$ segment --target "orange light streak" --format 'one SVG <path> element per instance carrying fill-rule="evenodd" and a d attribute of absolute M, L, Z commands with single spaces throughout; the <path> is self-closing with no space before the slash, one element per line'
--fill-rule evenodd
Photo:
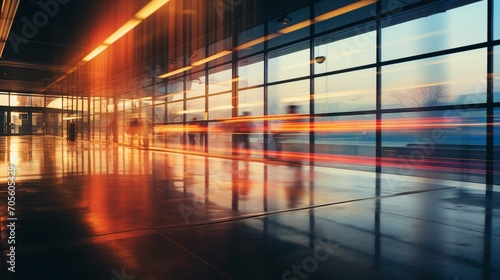
<path fill-rule="evenodd" d="M 314 120 L 314 122 L 309 122 L 309 116 L 296 115 L 292 116 L 288 115 L 278 115 L 274 116 L 238 117 L 226 119 L 213 123 L 216 124 L 209 129 L 204 127 L 203 131 L 210 132 L 228 132 L 232 133 L 231 129 L 238 123 L 245 122 L 252 122 L 254 127 L 254 132 L 273 133 L 301 133 L 303 134 L 311 132 L 320 133 L 357 133 L 361 131 L 375 131 L 376 125 L 376 120 L 342 120 L 328 121 Z M 458 128 L 480 126 L 484 126 L 485 124 L 458 122 L 451 118 L 408 118 L 406 119 L 393 119 L 383 120 L 381 124 L 382 131 L 386 132 L 391 131 L 410 132 L 417 132 L 423 130 L 442 128 Z M 175 132 L 184 133 L 189 123 L 185 125 L 180 124 L 178 125 L 173 124 L 157 126 L 156 129 L 159 132 Z"/>

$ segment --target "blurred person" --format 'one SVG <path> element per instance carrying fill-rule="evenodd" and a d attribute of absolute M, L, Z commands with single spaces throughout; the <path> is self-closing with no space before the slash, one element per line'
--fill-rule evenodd
<path fill-rule="evenodd" d="M 77 141 L 76 140 L 76 124 L 73 122 L 71 122 L 68 127 L 68 141 L 73 142 Z"/>
<path fill-rule="evenodd" d="M 199 130 L 199 126 L 200 126 L 197 118 L 195 117 L 193 117 L 191 122 L 188 125 L 188 142 L 191 147 L 195 147 L 196 145 L 196 138 L 198 134 Z"/>
<path fill-rule="evenodd" d="M 235 154 L 238 155 L 240 150 L 242 146 L 246 154 L 249 155 L 250 143 L 249 139 L 254 129 L 254 125 L 251 121 L 247 119 L 250 115 L 250 112 L 246 111 L 241 115 L 242 119 L 235 124 L 234 132 L 235 148 Z"/>
<path fill-rule="evenodd" d="M 134 138 L 140 133 L 140 126 L 138 118 L 135 118 L 130 121 L 130 122 L 126 132 L 129 135 L 130 139 L 130 143 L 132 146 L 134 142 Z"/>
<path fill-rule="evenodd" d="M 199 122 L 199 131 L 200 129 L 199 136 L 200 146 L 204 146 L 207 140 L 208 134 L 208 124 L 206 120 Z"/>
<path fill-rule="evenodd" d="M 149 142 L 150 126 L 151 128 L 149 120 L 146 118 L 139 121 L 139 133 L 141 133 L 142 143 L 144 148 L 149 148 Z"/>
<path fill-rule="evenodd" d="M 304 127 L 302 127 L 303 121 L 299 116 L 298 111 L 298 105 L 289 105 L 286 109 L 286 113 L 287 115 L 281 123 L 278 130 L 275 134 L 276 142 L 277 156 L 282 159 L 284 153 L 286 156 L 285 161 L 291 164 L 296 165 L 301 164 L 300 154 L 304 152 L 304 146 L 306 142 L 304 139 L 305 134 Z"/>

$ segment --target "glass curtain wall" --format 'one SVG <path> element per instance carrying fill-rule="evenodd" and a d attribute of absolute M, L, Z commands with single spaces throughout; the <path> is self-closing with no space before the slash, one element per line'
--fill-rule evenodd
<path fill-rule="evenodd" d="M 197 22 L 180 17 L 174 10 L 156 19 L 164 29 L 157 29 L 147 54 L 156 59 L 146 60 L 138 90 L 123 89 L 116 96 L 119 142 L 128 143 L 127 127 L 135 116 L 144 116 L 151 120 L 153 146 L 190 150 L 189 133 L 195 124 L 199 126 L 194 142 L 196 146 L 212 153 L 230 154 L 233 143 L 231 120 L 248 112 L 257 128 L 249 139 L 254 156 L 276 156 L 281 148 L 295 146 L 294 152 L 306 153 L 313 152 L 315 156 L 306 158 L 316 165 L 343 167 L 362 170 L 375 170 L 376 155 L 380 155 L 381 171 L 391 173 L 407 173 L 480 182 L 484 182 L 487 150 L 487 112 L 493 108 L 494 121 L 498 122 L 499 99 L 498 88 L 498 59 L 493 60 L 495 76 L 489 83 L 488 76 L 489 58 L 498 52 L 499 5 L 494 6 L 493 21 L 487 21 L 488 1 L 384 1 L 349 10 L 345 8 L 359 1 L 312 1 L 293 11 L 288 11 L 286 24 L 278 17 L 249 24 L 246 20 L 238 26 L 219 27 L 229 20 L 230 12 L 223 16 L 208 8 Z M 290 105 L 294 105 L 300 120 L 301 138 L 280 140 L 277 131 L 282 127 Z M 494 150 L 498 150 L 498 130 L 495 125 L 493 140 Z M 493 102 L 488 100 L 488 83 L 493 84 Z M 404 159 L 411 170 L 404 169 L 398 159 Z M 151 78 L 152 71 L 156 75 L 170 73 L 164 78 Z M 489 24 L 494 27 L 490 41 L 487 33 Z M 109 115 L 113 102 L 108 99 L 106 107 Z M 101 108 L 99 122 L 103 130 L 103 112 Z M 495 170 L 500 156 L 494 152 Z M 210 16 L 217 18 L 217 23 L 211 21 Z M 444 164 L 437 159 L 446 157 Z M 382 15 L 377 23 L 377 13 Z"/>

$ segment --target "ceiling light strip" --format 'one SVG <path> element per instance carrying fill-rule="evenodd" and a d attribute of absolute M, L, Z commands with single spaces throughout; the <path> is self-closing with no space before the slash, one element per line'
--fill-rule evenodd
<path fill-rule="evenodd" d="M 104 40 L 103 44 L 106 45 L 110 45 L 122 37 L 126 34 L 131 30 L 141 23 L 142 20 L 134 18 L 133 18 L 128 21 L 111 35 L 106 39 Z"/>
<path fill-rule="evenodd" d="M 6 0 L 2 2 L 2 10 L 0 14 L 1 15 L 0 22 L 0 58 L 2 57 L 5 46 L 16 14 L 19 4 L 20 0 Z"/>
<path fill-rule="evenodd" d="M 91 60 L 98 55 L 108 47 L 110 45 L 106 45 L 102 44 L 95 49 L 82 59 L 83 61 L 87 62 Z"/>
<path fill-rule="evenodd" d="M 85 63 L 91 60 L 101 53 L 111 45 L 122 37 L 124 36 L 138 25 L 145 19 L 169 2 L 171 0 L 152 0 L 145 6 L 135 14 L 133 18 L 129 20 L 112 34 L 107 38 L 97 47 L 93 50 L 80 61 L 77 65 L 70 69 L 67 73 L 60 77 L 55 81 L 40 91 L 40 92 L 44 92 L 49 88 L 61 81 L 70 74 L 74 72 L 76 68 L 81 66 Z M 13 0 L 18 2 L 20 0 Z"/>
<path fill-rule="evenodd" d="M 319 22 L 331 19 L 331 18 L 336 17 L 341 15 L 364 7 L 377 2 L 380 0 L 362 0 L 346 6 L 340 8 L 326 13 L 318 16 L 315 18 L 315 22 Z"/>
<path fill-rule="evenodd" d="M 229 50 L 225 50 L 218 53 L 206 58 L 193 63 L 192 62 L 192 66 L 198 66 L 203 64 L 214 60 L 224 56 L 232 53 L 233 52 Z"/>
<path fill-rule="evenodd" d="M 181 73 L 185 71 L 189 70 L 193 68 L 192 66 L 186 66 L 188 67 L 184 67 L 173 71 L 162 75 L 157 77 L 160 78 L 164 78 L 175 75 L 179 73 Z"/>
<path fill-rule="evenodd" d="M 168 0 L 154 0 L 150 2 L 145 6 L 138 12 L 135 14 L 135 18 L 143 20 L 150 16 L 152 14 L 159 9 L 168 2 L 170 1 Z"/>

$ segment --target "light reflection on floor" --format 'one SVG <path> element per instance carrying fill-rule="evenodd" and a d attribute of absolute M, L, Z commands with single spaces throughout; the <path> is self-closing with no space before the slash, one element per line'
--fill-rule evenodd
<path fill-rule="evenodd" d="M 172 153 L 79 141 L 69 144 L 60 137 L 0 137 L 2 169 L 6 171 L 11 162 L 15 162 L 19 226 L 16 231 L 19 272 L 15 279 L 33 279 L 37 275 L 47 279 L 95 279 L 112 279 L 112 269 L 119 271 L 123 268 L 138 279 L 292 279 L 307 275 L 314 279 L 332 279 L 330 275 L 338 275 L 339 279 L 455 279 L 496 278 L 500 276 L 500 231 L 498 194 L 488 198 L 479 184 L 406 176 L 384 175 L 377 178 L 376 173 L 341 169 L 288 165 L 280 163 Z M 8 252 L 6 241 L 6 212 L 1 211 L 3 258 Z M 313 260 L 319 247 L 329 258 Z M 294 265 L 303 267 L 300 273 L 290 270 Z M 58 263 L 59 270 L 49 269 L 53 263 Z M 0 199 L 6 202 L 7 194 L 2 191 Z M 13 279 L 7 272 L 5 279 Z"/>

